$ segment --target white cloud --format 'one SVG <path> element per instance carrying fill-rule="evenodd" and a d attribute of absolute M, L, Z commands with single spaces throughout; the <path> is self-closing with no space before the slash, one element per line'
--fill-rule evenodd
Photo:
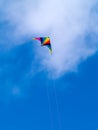
<path fill-rule="evenodd" d="M 6 4 L 1 0 L 0 7 L 2 6 L 2 21 L 6 20 L 7 21 L 9 22 L 9 28 L 14 27 L 14 32 L 12 29 L 10 32 L 11 36 L 10 41 L 15 42 L 20 44 L 25 37 L 30 38 L 34 36 L 50 36 L 53 49 L 53 54 L 52 56 L 47 53 L 47 49 L 43 49 L 43 52 L 40 52 L 40 48 L 38 48 L 37 52 L 38 58 L 39 56 L 41 57 L 41 61 L 42 67 L 52 73 L 52 75 L 59 76 L 68 71 L 70 71 L 75 70 L 77 66 L 80 62 L 96 52 L 98 48 L 97 38 L 98 32 L 98 16 L 95 10 L 95 6 L 97 5 L 97 0 L 44 0 L 31 0 L 19 1 L 19 0 L 12 2 L 14 1 L 9 0 Z M 88 43 L 85 39 L 86 35 L 87 35 L 90 34 L 92 38 L 92 42 Z M 12 40 L 12 36 L 13 38 L 15 40 Z M 8 33 L 9 35 L 9 30 Z"/>

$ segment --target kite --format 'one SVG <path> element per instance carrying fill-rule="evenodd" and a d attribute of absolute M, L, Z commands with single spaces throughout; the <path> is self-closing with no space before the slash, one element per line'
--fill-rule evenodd
<path fill-rule="evenodd" d="M 41 46 L 47 46 L 48 47 L 51 54 L 52 54 L 52 49 L 50 39 L 49 37 L 35 37 L 37 38 L 33 38 L 33 40 L 37 40 L 41 42 Z"/>

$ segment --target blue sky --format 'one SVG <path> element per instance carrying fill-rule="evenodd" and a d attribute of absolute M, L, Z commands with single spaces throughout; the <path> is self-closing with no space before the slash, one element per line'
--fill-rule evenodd
<path fill-rule="evenodd" d="M 15 1 L 8 0 L 5 5 L 5 1 L 1 0 L 0 3 L 0 71 L 0 130 L 40 130 L 93 130 L 98 130 L 98 79 L 97 81 L 98 73 L 98 29 L 97 22 L 98 24 L 97 5 L 98 5 L 96 0 L 84 0 L 80 1 L 76 0 L 66 0 L 66 3 L 62 0 L 41 0 L 34 1 L 30 0 L 20 1 L 13 0 Z M 32 42 L 32 38 L 38 36 L 48 36 L 50 37 L 53 50 L 53 54 L 51 56 L 49 53 L 48 48 L 40 46 L 39 42 L 33 41 Z"/>
<path fill-rule="evenodd" d="M 30 44 L 26 45 L 27 44 L 14 48 L 9 52 L 1 52 L 1 56 L 0 61 L 1 62 L 0 67 L 3 70 L 0 74 L 0 89 L 1 93 L 0 98 L 0 129 L 3 130 L 10 129 L 19 130 L 23 129 L 25 130 L 30 129 L 28 130 L 35 129 L 35 130 L 42 129 L 52 129 L 52 128 L 57 130 L 61 129 L 74 130 L 82 129 L 87 130 L 87 129 L 92 130 L 92 129 L 97 130 L 98 128 L 98 84 L 97 80 L 98 74 L 98 53 L 88 59 L 84 62 L 79 65 L 79 69 L 77 73 L 68 73 L 60 78 L 56 80 L 49 80 L 47 77 L 47 73 L 38 73 L 33 77 L 28 77 L 30 76 L 25 77 L 25 75 L 29 70 L 31 62 L 31 55 L 32 53 L 30 48 Z M 11 93 L 11 89 L 15 86 L 17 86 L 22 90 L 20 95 Z M 26 51 L 26 57 L 23 52 Z M 56 97 L 54 96 L 56 91 Z M 5 68 L 7 64 L 7 69 Z M 57 104 L 55 103 L 57 99 Z M 60 123 L 60 128 L 58 127 Z M 21 94 L 25 94 L 22 96 Z M 59 113 L 58 111 L 59 108 Z"/>

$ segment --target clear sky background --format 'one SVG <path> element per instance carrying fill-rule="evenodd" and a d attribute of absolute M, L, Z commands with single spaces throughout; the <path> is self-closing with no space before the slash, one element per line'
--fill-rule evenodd
<path fill-rule="evenodd" d="M 80 1 L 76 0 L 65 0 L 67 1 L 59 0 L 41 0 L 27 0 L 23 1 L 1 0 L 0 3 L 0 130 L 68 130 L 98 130 L 98 24 L 98 4 L 97 0 L 84 0 Z M 40 47 L 40 43 L 36 41 L 32 41 L 32 37 L 46 36 L 50 37 L 53 50 L 53 54 L 51 56 L 47 47 Z"/>

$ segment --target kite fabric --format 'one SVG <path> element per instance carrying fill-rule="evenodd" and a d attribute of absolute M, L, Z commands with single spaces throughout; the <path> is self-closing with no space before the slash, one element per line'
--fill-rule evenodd
<path fill-rule="evenodd" d="M 49 37 L 35 37 L 37 38 L 33 38 L 33 40 L 37 40 L 41 42 L 41 46 L 47 46 L 48 47 L 51 54 L 52 54 L 52 49 L 50 39 Z"/>

